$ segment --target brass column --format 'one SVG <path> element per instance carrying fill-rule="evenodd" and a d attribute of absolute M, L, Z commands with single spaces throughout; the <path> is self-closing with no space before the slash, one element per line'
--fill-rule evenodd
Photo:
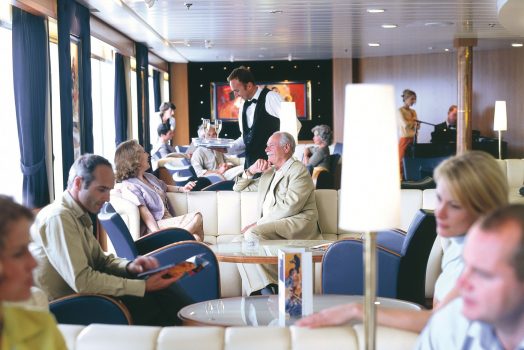
<path fill-rule="evenodd" d="M 377 275 L 376 232 L 367 231 L 365 235 L 364 267 L 365 269 L 365 284 L 364 307 L 364 317 L 365 343 L 365 350 L 375 350 L 376 346 L 376 297 Z"/>
<path fill-rule="evenodd" d="M 457 121 L 457 142 L 456 153 L 461 154 L 468 150 L 472 149 L 472 123 L 471 119 L 472 111 L 472 78 L 473 72 L 472 68 L 473 60 L 473 48 L 477 43 L 477 38 L 456 38 L 454 41 L 454 46 L 457 50 L 457 104 L 458 108 Z"/>

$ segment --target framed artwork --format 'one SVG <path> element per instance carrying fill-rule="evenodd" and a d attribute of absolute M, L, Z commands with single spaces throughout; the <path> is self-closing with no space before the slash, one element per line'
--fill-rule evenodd
<path fill-rule="evenodd" d="M 282 97 L 282 100 L 288 102 L 296 102 L 297 117 L 301 120 L 306 120 L 311 119 L 311 81 L 283 81 L 279 82 L 261 82 L 256 85 L 264 87 L 279 93 Z M 240 97 L 235 98 L 234 94 L 227 82 L 213 82 L 211 85 L 211 113 L 212 119 L 218 119 L 227 122 L 237 122 L 239 117 L 239 110 L 242 100 Z"/>

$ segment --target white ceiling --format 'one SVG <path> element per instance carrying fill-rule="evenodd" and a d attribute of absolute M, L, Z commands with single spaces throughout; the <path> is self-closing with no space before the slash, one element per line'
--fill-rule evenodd
<path fill-rule="evenodd" d="M 153 52 L 170 62 L 205 61 L 225 61 L 301 59 L 321 59 L 382 56 L 442 52 L 446 49 L 453 50 L 453 39 L 457 37 L 478 38 L 477 50 L 508 48 L 512 42 L 523 42 L 523 38 L 508 32 L 500 23 L 497 17 L 497 0 L 271 0 L 156 0 L 151 9 L 141 0 L 82 0 L 98 17 L 136 41 L 146 42 Z M 366 12 L 371 8 L 385 9 L 383 13 L 373 14 Z M 397 29 L 382 29 L 381 24 L 397 24 Z M 369 42 L 378 42 L 380 47 L 368 47 Z M 192 3 L 188 10 L 186 3 Z"/>

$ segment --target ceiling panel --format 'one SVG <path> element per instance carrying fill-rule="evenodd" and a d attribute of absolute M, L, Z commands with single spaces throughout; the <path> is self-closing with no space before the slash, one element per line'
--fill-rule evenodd
<path fill-rule="evenodd" d="M 477 49 L 509 48 L 512 41 L 519 41 L 519 37 L 509 33 L 497 20 L 497 0 L 396 0 L 380 1 L 362 0 L 358 1 L 344 0 L 239 0 L 233 1 L 211 0 L 157 0 L 150 9 L 143 0 L 83 0 L 89 7 L 96 10 L 95 15 L 124 33 L 134 40 L 147 42 L 152 51 L 167 60 L 175 62 L 198 61 L 265 60 L 298 59 L 323 59 L 353 57 L 366 57 L 437 52 L 453 48 L 453 38 L 458 37 L 475 37 L 479 39 Z M 383 13 L 373 14 L 366 12 L 371 8 L 385 9 Z M 381 24 L 397 24 L 397 29 L 382 29 Z M 368 47 L 370 42 L 379 43 L 380 47 Z"/>

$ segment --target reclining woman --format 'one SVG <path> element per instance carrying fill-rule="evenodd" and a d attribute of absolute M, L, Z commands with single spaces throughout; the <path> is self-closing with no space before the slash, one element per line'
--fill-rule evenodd
<path fill-rule="evenodd" d="M 195 186 L 195 182 L 189 182 L 183 187 L 167 185 L 153 175 L 145 172 L 150 168 L 149 161 L 149 155 L 136 140 L 130 140 L 120 144 L 117 148 L 115 154 L 116 181 L 122 183 L 122 196 L 138 206 L 141 219 L 141 235 L 162 229 L 175 227 L 184 229 L 190 232 L 194 236 L 197 241 L 202 241 L 204 236 L 202 215 L 198 212 L 194 212 L 179 216 L 174 217 L 174 212 L 168 203 L 166 192 L 189 192 Z"/>
<path fill-rule="evenodd" d="M 2 305 L 6 302 L 15 302 L 27 300 L 31 297 L 32 271 L 37 265 L 35 260 L 27 248 L 30 241 L 29 230 L 33 217 L 30 210 L 16 203 L 7 196 L 0 195 L 0 326 L 0 349 L 55 349 L 59 350 L 68 349 L 53 317 L 49 312 L 32 310 L 16 306 Z"/>
<path fill-rule="evenodd" d="M 494 158 L 486 153 L 478 151 L 472 151 L 448 159 L 441 163 L 435 170 L 434 175 L 437 186 L 436 191 L 437 202 L 435 211 L 438 239 L 443 238 L 448 239 L 450 244 L 444 250 L 442 261 L 442 271 L 436 282 L 433 303 L 433 311 L 443 306 L 459 295 L 456 283 L 463 269 L 462 251 L 466 233 L 476 220 L 487 213 L 508 203 L 508 185 L 507 180 Z M 422 331 L 432 313 L 430 310 L 417 311 L 377 308 L 377 322 L 382 325 L 418 332 Z M 312 327 L 339 325 L 354 320 L 363 320 L 363 307 L 359 304 L 348 304 L 328 309 L 298 321 L 296 325 Z"/>

